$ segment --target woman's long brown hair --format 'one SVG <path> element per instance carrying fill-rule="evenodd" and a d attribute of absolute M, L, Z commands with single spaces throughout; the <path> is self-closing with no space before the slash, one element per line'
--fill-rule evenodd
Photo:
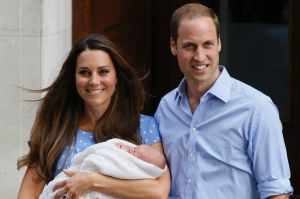
<path fill-rule="evenodd" d="M 45 96 L 39 100 L 40 102 L 31 132 L 30 141 L 30 150 L 28 154 L 20 158 L 17 164 L 19 168 L 26 165 L 31 168 L 35 168 L 41 179 L 47 182 L 52 181 L 58 159 L 66 146 L 70 146 L 75 136 L 80 121 L 83 117 L 84 113 L 84 108 L 83 101 L 77 93 L 75 81 L 75 73 L 77 58 L 84 50 L 101 50 L 107 52 L 110 56 L 114 64 L 117 74 L 118 81 L 114 95 L 112 97 L 109 107 L 99 120 L 94 130 L 96 142 L 102 142 L 112 138 L 121 138 L 136 143 L 140 143 L 139 130 L 139 121 L 140 115 L 145 99 L 145 93 L 141 81 L 136 74 L 133 69 L 121 55 L 119 49 L 109 39 L 102 35 L 91 34 L 85 37 L 80 40 L 75 44 L 64 63 L 58 76 L 54 82 L 49 87 L 38 90 L 30 90 L 33 92 L 41 93 L 46 92 Z"/>

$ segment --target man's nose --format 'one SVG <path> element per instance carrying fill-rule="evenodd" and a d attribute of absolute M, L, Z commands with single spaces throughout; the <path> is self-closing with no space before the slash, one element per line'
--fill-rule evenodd
<path fill-rule="evenodd" d="M 198 62 L 200 62 L 204 61 L 206 56 L 205 55 L 204 50 L 200 48 L 196 48 L 198 49 L 193 53 L 195 53 L 194 56 L 194 60 Z"/>

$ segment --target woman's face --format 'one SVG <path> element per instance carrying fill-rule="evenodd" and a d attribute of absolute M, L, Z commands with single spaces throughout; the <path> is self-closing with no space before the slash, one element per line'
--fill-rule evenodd
<path fill-rule="evenodd" d="M 90 109 L 98 111 L 105 112 L 111 100 L 112 95 L 114 94 L 117 82 L 117 76 L 115 67 L 108 53 L 104 51 L 100 50 L 88 50 L 90 49 L 84 51 L 79 55 L 77 59 L 75 76 L 76 82 L 77 91 L 79 95 L 83 100 L 86 109 Z"/>

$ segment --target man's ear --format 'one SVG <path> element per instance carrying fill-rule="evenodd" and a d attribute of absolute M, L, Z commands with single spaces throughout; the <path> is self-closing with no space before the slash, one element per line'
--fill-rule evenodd
<path fill-rule="evenodd" d="M 170 37 L 170 48 L 173 55 L 176 56 L 177 54 L 177 50 L 176 43 L 172 37 Z"/>
<path fill-rule="evenodd" d="M 220 53 L 221 49 L 221 40 L 219 35 L 218 42 L 218 50 Z"/>

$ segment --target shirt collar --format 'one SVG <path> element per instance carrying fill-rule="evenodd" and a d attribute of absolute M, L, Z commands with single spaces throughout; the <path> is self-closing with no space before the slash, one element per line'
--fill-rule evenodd
<path fill-rule="evenodd" d="M 176 101 L 179 97 L 181 98 L 185 96 L 186 94 L 186 87 L 187 85 L 186 80 L 187 79 L 183 78 L 178 87 L 177 91 L 175 95 L 175 99 Z"/>
<path fill-rule="evenodd" d="M 229 98 L 230 98 L 231 86 L 232 85 L 231 78 L 229 74 L 224 66 L 219 65 L 219 68 L 221 72 L 220 76 L 218 78 L 211 88 L 208 90 L 206 94 L 209 93 L 215 96 L 225 102 L 228 102 Z M 180 97 L 182 98 L 182 97 L 186 96 L 186 87 L 187 85 L 186 80 L 187 79 L 183 78 L 179 85 L 175 96 L 175 100 L 177 100 L 179 96 Z"/>
<path fill-rule="evenodd" d="M 221 72 L 220 76 L 218 78 L 211 88 L 208 91 L 208 92 L 225 102 L 229 102 L 228 101 L 230 97 L 232 83 L 231 78 L 225 67 L 220 65 L 219 68 Z"/>

